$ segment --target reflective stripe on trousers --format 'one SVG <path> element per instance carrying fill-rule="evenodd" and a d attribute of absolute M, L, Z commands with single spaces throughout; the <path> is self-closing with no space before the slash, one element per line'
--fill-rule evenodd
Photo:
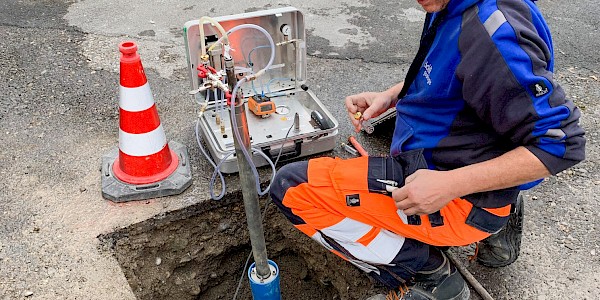
<path fill-rule="evenodd" d="M 325 157 L 287 165 L 280 169 L 271 188 L 271 195 L 274 202 L 286 216 L 297 228 L 329 250 L 368 273 L 372 272 L 383 277 L 381 270 L 393 269 L 394 274 L 404 279 L 412 277 L 422 266 L 429 257 L 429 245 L 440 246 L 462 246 L 481 240 L 498 230 L 507 222 L 510 211 L 510 205 L 497 209 L 483 209 L 475 207 L 465 199 L 454 199 L 437 214 L 435 222 L 430 222 L 431 216 L 421 216 L 418 225 L 409 225 L 406 216 L 396 208 L 393 199 L 387 195 L 369 192 L 367 182 L 368 165 L 366 157 L 344 160 Z"/>

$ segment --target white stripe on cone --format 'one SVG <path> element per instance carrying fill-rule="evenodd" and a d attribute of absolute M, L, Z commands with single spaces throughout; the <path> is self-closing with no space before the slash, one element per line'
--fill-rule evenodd
<path fill-rule="evenodd" d="M 124 153 L 133 156 L 146 156 L 154 154 L 163 149 L 167 142 L 165 133 L 161 124 L 156 129 L 147 133 L 139 134 L 133 134 L 125 132 L 120 129 L 119 132 L 119 149 Z"/>
<path fill-rule="evenodd" d="M 135 88 L 131 88 L 120 86 L 119 93 L 119 104 L 120 108 L 126 111 L 133 112 L 143 111 L 151 108 L 154 104 L 152 93 L 148 81 L 144 85 Z"/>

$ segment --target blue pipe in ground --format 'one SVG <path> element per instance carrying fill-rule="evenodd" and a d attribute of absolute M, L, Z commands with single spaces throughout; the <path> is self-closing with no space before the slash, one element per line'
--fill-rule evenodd
<path fill-rule="evenodd" d="M 279 269 L 276 263 L 268 259 L 268 263 L 271 271 L 271 275 L 267 279 L 262 280 L 257 276 L 255 267 L 255 263 L 253 263 L 248 270 L 248 275 L 253 298 L 255 300 L 281 300 Z"/>

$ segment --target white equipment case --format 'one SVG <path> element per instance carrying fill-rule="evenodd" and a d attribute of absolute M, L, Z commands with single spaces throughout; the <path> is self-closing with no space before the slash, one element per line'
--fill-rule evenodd
<path fill-rule="evenodd" d="M 306 38 L 303 14 L 295 8 L 288 7 L 214 18 L 223 26 L 226 31 L 240 24 L 253 24 L 263 27 L 271 36 L 275 44 L 284 43 L 275 47 L 275 59 L 270 69 L 256 80 L 244 83 L 241 88 L 245 101 L 251 96 L 267 95 L 275 105 L 276 111 L 266 118 L 256 115 L 247 107 L 246 112 L 252 147 L 261 150 L 274 161 L 280 150 L 282 150 L 280 162 L 331 150 L 335 147 L 336 137 L 338 133 L 338 122 L 317 97 L 306 85 L 307 74 L 306 67 Z M 229 108 L 219 110 L 219 104 L 212 95 L 198 93 L 192 96 L 199 103 L 209 100 L 207 109 L 200 118 L 200 132 L 216 164 L 234 150 L 234 136 L 231 128 Z M 250 72 L 256 72 L 267 64 L 271 54 L 267 39 L 260 31 L 253 29 L 241 29 L 229 35 L 229 41 L 233 51 L 230 52 L 241 75 L 246 75 Z M 196 90 L 202 82 L 199 78 L 197 69 L 201 44 L 198 20 L 185 23 L 184 32 L 188 68 L 192 90 Z M 232 173 L 238 172 L 237 159 L 231 154 L 221 165 L 221 172 Z M 217 29 L 210 23 L 203 24 L 207 45 L 214 42 L 219 35 Z M 220 57 L 220 44 L 211 54 L 211 63 L 217 70 L 222 69 L 220 60 L 212 57 Z M 257 167 L 267 165 L 266 159 L 255 153 L 252 158 Z M 299 117 L 299 128 L 292 128 L 287 138 L 288 129 L 293 126 L 296 112 Z M 221 117 L 226 127 L 223 135 L 220 126 L 216 122 L 217 115 Z"/>

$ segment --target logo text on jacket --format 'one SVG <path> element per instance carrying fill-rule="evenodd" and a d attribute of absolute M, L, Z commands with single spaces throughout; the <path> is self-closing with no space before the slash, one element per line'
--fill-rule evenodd
<path fill-rule="evenodd" d="M 426 79 L 428 85 L 432 85 L 431 74 L 433 67 L 432 65 L 427 62 L 429 61 L 425 61 L 423 66 L 425 70 L 423 74 L 423 75 Z"/>

